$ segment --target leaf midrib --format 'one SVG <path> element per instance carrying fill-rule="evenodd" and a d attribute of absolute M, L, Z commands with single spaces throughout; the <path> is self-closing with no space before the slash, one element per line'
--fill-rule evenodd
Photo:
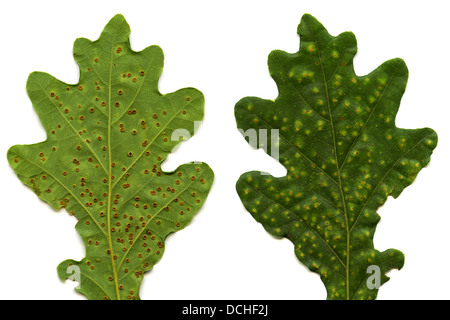
<path fill-rule="evenodd" d="M 350 146 L 341 165 L 339 165 L 338 159 L 337 146 L 333 118 L 333 113 L 332 113 L 328 90 L 328 82 L 326 79 L 324 68 L 323 61 L 319 44 L 314 34 L 308 24 L 307 24 L 311 34 L 313 36 L 316 46 L 319 59 L 319 63 L 321 67 L 323 78 L 327 99 L 328 108 L 330 117 L 330 122 L 333 139 L 336 166 L 338 178 L 338 184 L 340 191 L 340 195 L 344 210 L 344 215 L 347 235 L 346 256 L 347 264 L 346 269 L 347 273 L 346 282 L 346 297 L 348 301 L 350 298 L 350 272 L 349 268 L 350 264 L 350 236 L 359 217 L 374 193 L 386 176 L 395 165 L 402 158 L 419 144 L 421 142 L 418 143 L 396 161 L 393 165 L 380 180 L 366 201 L 363 207 L 359 212 L 356 220 L 350 229 L 349 225 L 347 207 L 341 181 L 341 172 L 347 162 L 348 156 L 365 129 L 367 124 L 370 120 L 375 110 L 381 102 L 382 99 L 386 91 L 389 87 L 394 76 L 396 75 L 399 66 L 399 62 L 396 67 L 376 104 L 373 108 L 370 114 Z"/>
<path fill-rule="evenodd" d="M 117 299 L 120 300 L 119 283 L 118 273 L 117 269 L 120 268 L 121 263 L 116 267 L 112 242 L 111 229 L 111 217 L 112 195 L 113 191 L 117 185 L 123 178 L 128 171 L 139 161 L 148 149 L 152 146 L 154 142 L 167 127 L 179 114 L 187 106 L 200 98 L 191 99 L 189 102 L 182 106 L 179 111 L 175 113 L 171 119 L 160 130 L 153 138 L 138 156 L 122 173 L 120 177 L 116 180 L 114 184 L 112 182 L 112 142 L 111 127 L 113 123 L 117 122 L 112 120 L 112 78 L 113 68 L 115 39 L 111 42 L 112 44 L 109 73 L 108 90 L 108 147 L 109 171 L 108 178 L 108 208 L 107 212 L 108 230 L 107 237 L 110 251 L 113 276 L 116 292 Z M 139 95 L 143 86 L 145 78 L 144 78 L 135 95 L 130 103 L 119 119 L 126 113 L 126 110 L 130 109 L 132 105 Z M 153 61 L 153 58 L 149 63 L 143 76 L 146 77 Z"/>
<path fill-rule="evenodd" d="M 114 255 L 111 233 L 111 210 L 112 188 L 112 171 L 111 134 L 111 116 L 112 108 L 111 104 L 112 92 L 112 73 L 114 56 L 115 36 L 111 42 L 110 66 L 109 70 L 108 91 L 108 131 L 107 133 L 108 137 L 108 141 L 107 145 L 108 153 L 109 172 L 108 177 L 108 197 L 107 220 L 107 224 L 108 228 L 107 235 L 109 248 L 110 252 L 114 283 L 115 287 L 116 296 L 117 300 L 120 300 L 120 296 L 119 289 L 117 273 L 115 266 Z"/>
<path fill-rule="evenodd" d="M 349 270 L 350 262 L 350 237 L 348 217 L 347 211 L 347 207 L 342 186 L 341 177 L 341 171 L 339 165 L 338 159 L 337 144 L 332 113 L 330 100 L 329 98 L 328 85 L 325 74 L 324 68 L 323 61 L 319 44 L 314 33 L 311 29 L 308 23 L 306 23 L 316 45 L 319 61 L 320 66 L 322 71 L 323 80 L 325 88 L 326 95 L 332 135 L 334 147 L 334 152 L 335 158 L 336 168 L 338 179 L 338 183 L 342 205 L 344 210 L 344 215 L 347 239 L 346 240 L 346 268 L 346 299 L 349 300 L 350 298 L 350 274 Z"/>

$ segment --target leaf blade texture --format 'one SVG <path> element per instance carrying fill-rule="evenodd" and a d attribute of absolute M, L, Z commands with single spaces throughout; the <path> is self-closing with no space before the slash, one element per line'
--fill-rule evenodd
<path fill-rule="evenodd" d="M 89 299 L 139 299 L 139 288 L 145 271 L 149 271 L 158 262 L 165 250 L 164 240 L 170 234 L 184 228 L 203 205 L 214 179 L 214 174 L 207 164 L 199 162 L 185 163 L 172 172 L 162 172 L 161 164 L 174 147 L 181 141 L 180 136 L 187 138 L 194 134 L 194 123 L 203 119 L 204 95 L 195 88 L 184 88 L 172 93 L 162 94 L 158 91 L 158 81 L 163 68 L 163 53 L 159 46 L 150 46 L 140 52 L 132 51 L 129 40 L 130 28 L 121 14 L 112 18 L 96 42 L 81 37 L 74 42 L 74 57 L 80 68 L 80 81 L 76 84 L 67 84 L 46 73 L 33 72 L 27 80 L 27 93 L 47 133 L 47 140 L 33 145 L 15 145 L 8 150 L 8 161 L 22 182 L 31 188 L 40 198 L 56 209 L 64 208 L 78 219 L 76 226 L 86 248 L 86 257 L 79 261 L 69 259 L 58 265 L 58 275 L 62 280 L 70 279 L 79 281 L 77 289 Z"/>
<path fill-rule="evenodd" d="M 309 14 L 304 14 L 298 28 L 301 42 L 299 51 L 292 54 L 277 50 L 271 52 L 268 59 L 269 72 L 277 85 L 279 93 L 275 100 L 247 97 L 240 100 L 234 108 L 237 126 L 255 148 L 261 146 L 287 168 L 287 176 L 276 178 L 256 171 L 244 173 L 237 182 L 236 189 L 245 207 L 268 232 L 277 237 L 286 237 L 294 243 L 296 257 L 312 271 L 319 274 L 327 290 L 327 299 L 375 299 L 380 285 L 390 279 L 384 274 L 393 268 L 401 269 L 404 263 L 404 254 L 394 248 L 381 252 L 374 248 L 373 239 L 376 226 L 380 218 L 376 211 L 386 200 L 388 196 L 398 197 L 404 188 L 412 183 L 420 170 L 429 163 L 431 154 L 437 143 L 437 134 L 431 129 L 400 129 L 395 126 L 395 119 L 408 77 L 407 65 L 400 59 L 388 60 L 366 76 L 356 76 L 353 67 L 353 58 L 357 50 L 355 35 L 348 31 L 335 37 L 331 36 L 321 23 Z M 374 288 L 368 284 L 374 265 L 379 271 L 379 285 Z M 278 139 L 267 138 L 272 130 L 278 130 Z M 251 141 L 252 131 L 259 139 Z"/>

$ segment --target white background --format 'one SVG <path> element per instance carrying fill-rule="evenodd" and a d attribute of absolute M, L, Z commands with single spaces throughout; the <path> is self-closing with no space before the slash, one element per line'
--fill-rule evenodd
<path fill-rule="evenodd" d="M 0 299 L 86 299 L 72 289 L 77 285 L 73 281 L 61 282 L 57 277 L 56 266 L 67 257 L 78 260 L 84 258 L 84 247 L 74 228 L 76 220 L 64 211 L 56 212 L 20 183 L 6 161 L 7 148 L 15 144 L 29 144 L 46 140 L 45 134 L 26 94 L 25 85 L 29 72 L 44 71 L 65 82 L 78 83 L 79 70 L 72 57 L 73 42 L 78 36 L 96 40 L 107 22 L 117 13 L 122 13 L 131 25 L 131 47 L 137 52 L 154 43 L 161 46 L 165 55 L 165 65 L 158 89 L 165 94 L 190 85 L 201 90 L 206 97 L 205 118 L 197 134 L 178 148 L 163 165 L 164 170 L 172 170 L 182 163 L 195 160 L 207 162 L 215 172 L 215 181 L 206 204 L 188 227 L 168 238 L 164 257 L 145 277 L 140 293 L 142 299 L 326 299 L 326 291 L 318 275 L 311 273 L 297 261 L 291 241 L 272 238 L 244 209 L 235 191 L 235 182 L 242 173 L 252 170 L 263 170 L 278 176 L 284 175 L 284 168 L 263 152 L 252 149 L 237 131 L 234 116 L 234 104 L 245 95 L 275 99 L 278 91 L 267 70 L 267 56 L 271 50 L 298 51 L 297 26 L 304 12 L 313 14 L 334 36 L 346 30 L 355 32 L 359 50 L 354 62 L 357 75 L 367 74 L 387 59 L 401 56 L 406 62 L 411 74 L 396 122 L 397 126 L 405 128 L 431 127 L 437 131 L 440 140 L 428 167 L 422 170 L 415 182 L 396 199 L 389 198 L 379 212 L 382 218 L 375 234 L 375 247 L 381 251 L 391 247 L 401 250 L 406 256 L 404 269 L 390 272 L 391 280 L 380 289 L 378 299 L 449 299 L 450 226 L 449 191 L 450 128 L 449 123 L 450 25 L 448 1 L 316 1 L 233 1 L 78 1 L 73 2 L 57 1 L 2 1 L 0 7 L 0 106 L 1 110 L 0 141 Z"/>

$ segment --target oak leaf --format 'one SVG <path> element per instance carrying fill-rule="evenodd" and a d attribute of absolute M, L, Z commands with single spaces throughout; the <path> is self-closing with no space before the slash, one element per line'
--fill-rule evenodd
<path fill-rule="evenodd" d="M 169 234 L 184 228 L 203 205 L 214 179 L 214 174 L 207 164 L 195 162 L 181 165 L 173 172 L 162 172 L 161 164 L 174 147 L 181 141 L 180 137 L 188 137 L 194 133 L 194 122 L 203 119 L 204 98 L 201 92 L 193 88 L 185 88 L 169 94 L 161 94 L 158 90 L 158 80 L 163 68 L 163 53 L 159 46 L 150 46 L 140 52 L 132 51 L 129 41 L 130 28 L 122 15 L 116 15 L 105 27 L 99 39 L 93 42 L 84 38 L 76 39 L 74 46 L 74 57 L 80 68 L 80 81 L 76 84 L 66 84 L 45 73 L 37 72 L 30 74 L 27 84 L 27 92 L 47 134 L 47 140 L 33 145 L 15 145 L 8 152 L 8 160 L 20 180 L 55 209 L 63 208 L 78 219 L 76 228 L 86 246 L 86 257 L 80 261 L 66 260 L 58 266 L 59 278 L 80 281 L 77 290 L 91 299 L 139 299 L 139 288 L 145 272 L 151 270 L 165 252 L 165 239 Z"/>
<path fill-rule="evenodd" d="M 297 258 L 312 271 L 319 274 L 326 288 L 328 299 L 376 299 L 379 286 L 389 280 L 385 273 L 394 268 L 401 269 L 404 263 L 404 254 L 392 248 L 381 253 L 374 248 L 373 239 L 376 226 L 380 218 L 376 210 L 384 204 L 388 196 L 398 197 L 404 188 L 411 184 L 420 170 L 428 164 L 431 154 L 437 143 L 437 134 L 431 129 L 403 129 L 395 127 L 395 118 L 406 86 L 408 71 L 402 59 L 389 60 L 367 75 L 358 77 L 354 72 L 353 59 L 357 49 L 354 33 L 345 32 L 334 38 L 312 15 L 305 14 L 299 24 L 300 48 L 297 53 L 288 53 L 277 50 L 271 52 L 268 59 L 269 70 L 278 87 L 279 95 L 275 100 L 247 97 L 240 100 L 235 107 L 237 126 L 253 146 L 261 146 L 287 168 L 287 175 L 279 178 L 256 171 L 244 173 L 237 182 L 236 189 L 246 209 L 268 232 L 277 237 L 285 237 L 293 242 Z M 252 132 L 260 141 L 251 141 Z"/>

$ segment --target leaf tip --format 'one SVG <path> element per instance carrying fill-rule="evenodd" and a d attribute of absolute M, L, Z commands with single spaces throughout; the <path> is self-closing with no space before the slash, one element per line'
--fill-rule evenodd
<path fill-rule="evenodd" d="M 324 27 L 315 17 L 308 13 L 305 13 L 302 17 L 299 25 L 298 26 L 297 32 L 299 35 L 304 34 L 307 30 L 309 34 L 309 32 L 316 31 L 319 29 L 324 29 Z"/>
<path fill-rule="evenodd" d="M 79 57 L 83 56 L 83 53 L 92 42 L 89 39 L 85 38 L 77 38 L 74 43 L 73 50 L 73 54 L 76 60 L 77 60 L 77 57 Z"/>
<path fill-rule="evenodd" d="M 404 59 L 398 57 L 396 58 L 390 59 L 397 64 L 397 68 L 403 70 L 407 73 L 408 73 L 408 68 L 405 61 L 404 60 Z"/>
<path fill-rule="evenodd" d="M 310 21 L 314 22 L 314 21 L 318 22 L 318 21 L 314 16 L 309 13 L 304 13 L 301 19 L 301 21 L 302 21 L 306 23 Z"/>
<path fill-rule="evenodd" d="M 16 153 L 14 150 L 16 149 L 17 145 L 13 145 L 15 146 L 12 146 L 8 149 L 6 154 L 7 160 L 11 168 L 12 167 L 14 169 L 19 161 L 19 159 L 16 155 Z"/>
<path fill-rule="evenodd" d="M 115 39 L 114 43 L 115 42 L 120 42 L 127 41 L 130 33 L 130 27 L 125 18 L 122 14 L 116 14 L 107 24 L 104 29 L 102 33 L 101 38 L 105 37 L 109 39 L 110 38 Z"/>

